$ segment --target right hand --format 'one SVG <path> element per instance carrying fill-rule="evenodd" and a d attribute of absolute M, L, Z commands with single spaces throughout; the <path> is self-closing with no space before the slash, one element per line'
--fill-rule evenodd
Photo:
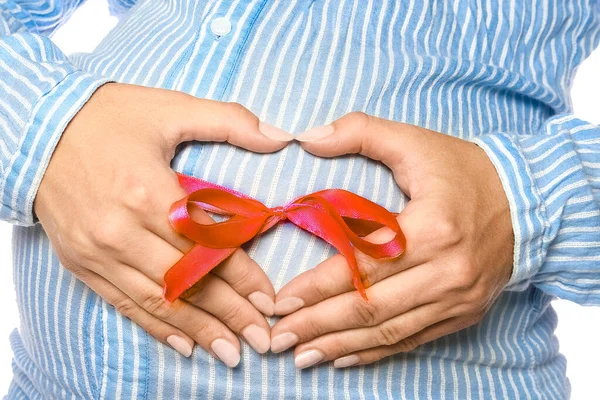
<path fill-rule="evenodd" d="M 274 289 L 264 271 L 240 249 L 180 298 L 169 305 L 162 297 L 163 277 L 166 271 L 192 247 L 193 243 L 173 230 L 167 220 L 171 204 L 186 195 L 170 165 L 178 144 L 187 141 L 224 141 L 257 152 L 271 152 L 283 148 L 291 136 L 276 128 L 259 122 L 257 117 L 239 104 L 204 100 L 178 92 L 110 82 L 99 88 L 67 126 L 54 152 L 36 196 L 34 209 L 62 264 L 100 296 L 158 340 L 167 343 L 186 356 L 190 355 L 195 342 L 230 367 L 237 366 L 240 356 L 239 333 L 259 353 L 267 352 L 270 344 L 270 327 L 263 315 L 273 315 Z M 203 210 L 193 210 L 195 220 L 213 221 Z"/>

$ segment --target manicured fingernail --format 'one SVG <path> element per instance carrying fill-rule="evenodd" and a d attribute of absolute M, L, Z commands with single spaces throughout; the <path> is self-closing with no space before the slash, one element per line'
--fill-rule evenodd
<path fill-rule="evenodd" d="M 267 316 L 273 316 L 274 312 L 274 303 L 272 299 L 267 295 L 262 292 L 258 291 L 252 293 L 248 296 L 248 300 L 262 313 Z"/>
<path fill-rule="evenodd" d="M 192 347 L 186 340 L 179 336 L 175 335 L 170 335 L 166 340 L 169 345 L 174 349 L 186 357 L 189 357 L 192 353 Z"/>
<path fill-rule="evenodd" d="M 211 345 L 211 348 L 220 360 L 226 365 L 231 368 L 235 367 L 239 364 L 240 358 L 240 354 L 238 350 L 230 343 L 224 339 L 220 338 L 213 341 Z"/>
<path fill-rule="evenodd" d="M 299 339 L 297 335 L 291 332 L 287 332 L 276 336 L 271 340 L 271 351 L 274 353 L 279 353 L 288 349 L 292 346 L 297 343 Z"/>
<path fill-rule="evenodd" d="M 360 359 L 357 355 L 351 355 L 339 358 L 334 361 L 334 367 L 337 368 L 343 368 L 355 365 L 359 363 Z"/>
<path fill-rule="evenodd" d="M 254 324 L 253 324 L 246 327 L 242 332 L 242 333 L 248 344 L 260 354 L 266 353 L 270 347 L 270 336 L 266 330 Z"/>
<path fill-rule="evenodd" d="M 274 313 L 277 315 L 285 315 L 293 312 L 303 307 L 304 306 L 304 302 L 301 298 L 291 297 L 276 302 L 274 308 Z"/>
<path fill-rule="evenodd" d="M 299 369 L 307 368 L 321 361 L 324 357 L 323 353 L 318 350 L 310 350 L 302 353 L 295 357 L 295 366 Z"/>
<path fill-rule="evenodd" d="M 330 125 L 323 125 L 325 126 L 316 127 L 306 131 L 296 136 L 295 135 L 295 139 L 301 142 L 313 142 L 323 138 L 332 134 L 335 129 Z"/>
<path fill-rule="evenodd" d="M 281 129 L 267 123 L 261 121 L 259 124 L 259 129 L 261 133 L 270 138 L 279 141 L 290 141 L 294 139 L 294 135 L 291 134 Z"/>

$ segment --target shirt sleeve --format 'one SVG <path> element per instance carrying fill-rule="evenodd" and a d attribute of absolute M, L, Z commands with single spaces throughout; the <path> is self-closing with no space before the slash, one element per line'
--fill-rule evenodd
<path fill-rule="evenodd" d="M 523 290 L 531 284 L 550 294 L 582 304 L 600 305 L 600 126 L 588 123 L 570 115 L 559 115 L 547 121 L 536 135 L 520 135 L 499 133 L 480 136 L 474 140 L 487 154 L 495 166 L 509 201 L 515 238 L 513 272 L 506 290 Z"/>
<path fill-rule="evenodd" d="M 33 212 L 33 201 L 54 149 L 67 124 L 99 86 L 107 82 L 105 78 L 77 70 L 47 36 L 60 26 L 81 1 L 25 1 L 0 0 L 0 219 L 22 226 L 33 225 L 37 220 Z"/>

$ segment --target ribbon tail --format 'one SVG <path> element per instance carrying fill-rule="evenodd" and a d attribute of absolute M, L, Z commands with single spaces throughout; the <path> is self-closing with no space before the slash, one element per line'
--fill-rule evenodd
<path fill-rule="evenodd" d="M 353 284 L 364 300 L 368 301 L 366 291 L 360 273 L 352 244 L 341 227 L 330 214 L 311 207 L 305 207 L 294 210 L 288 213 L 288 219 L 301 228 L 320 238 L 330 244 L 337 249 L 339 253 L 345 257 L 351 272 Z"/>
<path fill-rule="evenodd" d="M 181 295 L 199 281 L 215 267 L 235 252 L 236 248 L 226 248 L 220 249 L 208 248 L 197 244 L 194 248 L 187 253 L 175 264 L 167 271 L 164 277 L 165 282 L 163 296 L 168 302 L 173 302 Z"/>
<path fill-rule="evenodd" d="M 353 278 L 353 284 L 364 300 L 368 302 L 368 299 L 364 285 L 364 284 L 360 276 L 360 271 L 353 251 L 352 251 L 345 254 L 341 252 L 345 257 L 349 265 L 352 272 Z"/>

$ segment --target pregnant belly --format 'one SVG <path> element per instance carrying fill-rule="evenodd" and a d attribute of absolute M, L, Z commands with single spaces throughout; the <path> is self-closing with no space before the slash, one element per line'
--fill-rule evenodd
<path fill-rule="evenodd" d="M 520 349 L 524 333 L 512 336 L 508 347 L 523 355 L 523 359 L 497 359 L 492 352 L 476 354 L 473 349 L 483 349 L 485 340 L 516 329 L 511 318 L 503 317 L 505 310 L 523 310 L 526 321 L 536 321 L 540 307 L 532 308 L 530 292 L 504 293 L 481 324 L 408 353 L 387 358 L 375 364 L 337 371 L 328 364 L 301 371 L 295 370 L 292 352 L 257 354 L 244 343 L 241 364 L 235 369 L 229 369 L 198 346 L 189 360 L 155 340 L 88 289 L 60 265 L 43 230 L 38 224 L 35 228 L 15 228 L 15 278 L 22 322 L 21 337 L 13 340 L 17 369 L 27 369 L 29 377 L 39 387 L 50 387 L 50 397 L 103 398 L 266 398 L 295 398 L 362 397 L 400 398 L 400 391 L 426 390 L 429 384 L 439 388 L 451 383 L 453 392 L 465 394 L 483 388 L 487 393 L 489 382 L 465 379 L 494 371 L 494 376 L 506 373 L 506 365 L 530 366 L 526 349 Z M 380 164 L 359 156 L 340 157 L 332 160 L 317 158 L 305 152 L 294 142 L 278 153 L 264 155 L 256 154 L 225 144 L 191 142 L 180 146 L 172 165 L 175 170 L 226 186 L 255 197 L 269 206 L 280 205 L 300 195 L 327 188 L 343 188 L 361 195 L 393 211 L 400 211 L 406 203 L 389 170 Z M 266 272 L 277 290 L 294 277 L 332 255 L 334 251 L 319 239 L 289 224 L 281 224 L 247 245 L 246 250 Z M 537 372 L 528 367 L 527 382 L 535 381 Z M 545 323 L 540 334 L 552 335 Z M 554 358 L 549 367 L 555 368 L 560 359 Z M 501 386 L 497 386 L 498 398 L 502 398 Z M 512 392 L 507 397 L 522 397 Z M 465 378 L 455 378 L 456 372 Z"/>

